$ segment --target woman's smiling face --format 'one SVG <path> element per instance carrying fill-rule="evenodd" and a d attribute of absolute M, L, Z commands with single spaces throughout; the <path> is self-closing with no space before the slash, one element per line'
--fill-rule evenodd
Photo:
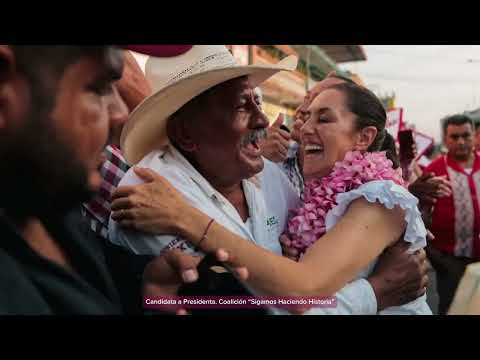
<path fill-rule="evenodd" d="M 307 120 L 301 131 L 301 138 L 304 151 L 303 172 L 306 179 L 314 177 L 322 177 L 328 175 L 332 170 L 336 162 L 342 161 L 348 151 L 357 150 L 357 144 L 359 137 L 359 132 L 355 125 L 356 115 L 351 112 L 347 107 L 346 102 L 346 96 L 338 90 L 334 89 L 326 89 L 316 97 L 308 109 Z"/>

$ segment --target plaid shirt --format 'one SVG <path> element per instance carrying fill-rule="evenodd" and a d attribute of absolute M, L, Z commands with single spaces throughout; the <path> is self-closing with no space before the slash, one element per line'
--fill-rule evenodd
<path fill-rule="evenodd" d="M 111 197 L 125 173 L 127 172 L 130 166 L 126 162 L 121 153 L 120 149 L 114 146 L 108 145 L 105 150 L 106 160 L 102 166 L 100 171 L 103 179 L 100 190 L 95 197 L 88 203 L 83 204 L 82 208 L 82 212 L 84 216 L 88 221 L 92 230 L 106 240 L 108 237 L 108 226 L 111 210 L 110 206 L 111 202 Z"/>

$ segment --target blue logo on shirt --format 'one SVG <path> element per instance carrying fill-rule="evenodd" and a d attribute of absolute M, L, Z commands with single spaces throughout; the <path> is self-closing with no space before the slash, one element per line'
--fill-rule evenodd
<path fill-rule="evenodd" d="M 271 216 L 273 217 L 267 218 L 267 226 L 271 227 L 278 224 L 278 221 L 275 216 Z"/>

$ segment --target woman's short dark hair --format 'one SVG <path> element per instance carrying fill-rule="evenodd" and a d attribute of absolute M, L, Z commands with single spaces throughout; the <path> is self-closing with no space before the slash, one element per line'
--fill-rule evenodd
<path fill-rule="evenodd" d="M 386 126 L 386 112 L 384 107 L 380 100 L 369 90 L 366 88 L 353 83 L 342 83 L 330 87 L 330 89 L 335 89 L 343 93 L 346 97 L 346 103 L 347 107 L 356 117 L 356 126 L 358 130 L 362 129 L 369 126 L 374 126 L 377 130 L 377 135 L 367 151 L 377 151 L 381 148 L 386 135 L 385 124 Z"/>
<path fill-rule="evenodd" d="M 377 135 L 367 151 L 371 152 L 380 151 L 386 151 L 386 155 L 392 162 L 395 169 L 399 166 L 399 162 L 394 139 L 385 129 L 387 116 L 385 109 L 381 101 L 371 91 L 364 87 L 351 82 L 334 85 L 328 89 L 335 89 L 341 92 L 345 95 L 347 108 L 356 116 L 356 128 L 359 130 L 369 126 L 374 126 L 377 130 Z"/>
<path fill-rule="evenodd" d="M 328 77 L 339 79 L 347 83 L 356 84 L 351 78 L 342 75 L 336 74 L 332 75 L 331 75 Z"/>

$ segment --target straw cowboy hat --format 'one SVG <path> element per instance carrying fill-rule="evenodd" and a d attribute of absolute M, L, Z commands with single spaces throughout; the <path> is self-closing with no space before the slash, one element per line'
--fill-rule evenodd
<path fill-rule="evenodd" d="M 238 77 L 248 76 L 253 87 L 257 86 L 280 71 L 291 71 L 296 68 L 298 60 L 296 56 L 289 56 L 276 64 L 240 66 L 224 45 L 195 45 L 186 52 L 178 56 L 162 58 L 150 57 L 146 64 L 145 70 L 146 76 L 153 89 L 153 94 L 144 100 L 131 114 L 122 132 L 121 139 L 121 148 L 126 161 L 132 165 L 139 162 L 151 151 L 162 147 L 168 143 L 166 128 L 168 118 L 192 99 L 209 89 L 219 84 Z"/>

